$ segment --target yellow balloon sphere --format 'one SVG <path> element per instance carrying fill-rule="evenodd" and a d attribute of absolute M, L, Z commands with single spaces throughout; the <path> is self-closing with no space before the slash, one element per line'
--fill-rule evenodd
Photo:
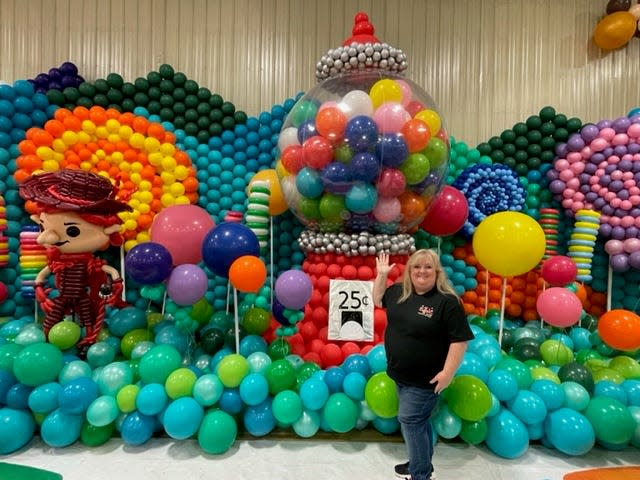
<path fill-rule="evenodd" d="M 633 14 L 626 11 L 618 11 L 605 16 L 597 25 L 594 32 L 594 41 L 598 47 L 604 50 L 613 50 L 622 47 L 628 43 L 635 34 L 637 21 Z"/>
<path fill-rule="evenodd" d="M 441 119 L 437 112 L 433 110 L 427 109 L 421 111 L 416 114 L 414 118 L 421 120 L 427 124 L 430 130 L 431 134 L 435 136 L 441 128 Z"/>
<path fill-rule="evenodd" d="M 270 191 L 269 204 L 269 211 L 270 215 L 275 216 L 282 214 L 289 208 L 283 194 L 276 170 L 272 169 L 268 169 L 257 172 L 251 179 L 247 188 L 247 195 L 249 195 L 251 190 L 251 185 L 256 181 L 264 181 L 268 183 Z"/>
<path fill-rule="evenodd" d="M 536 220 L 520 212 L 504 211 L 489 215 L 479 224 L 473 236 L 472 243 L 474 254 L 481 265 L 492 273 L 503 276 L 516 276 L 526 273 L 536 267 L 544 255 L 545 249 L 545 238 L 543 230 Z"/>
<path fill-rule="evenodd" d="M 373 84 L 369 92 L 370 98 L 375 109 L 384 103 L 389 102 L 395 102 L 400 103 L 402 99 L 402 90 L 400 86 L 396 81 L 389 79 L 382 79 Z"/>

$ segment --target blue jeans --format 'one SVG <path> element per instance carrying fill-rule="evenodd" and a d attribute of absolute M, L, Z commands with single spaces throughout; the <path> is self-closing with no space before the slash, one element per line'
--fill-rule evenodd
<path fill-rule="evenodd" d="M 408 449 L 409 459 L 409 467 L 412 480 L 428 480 L 433 472 L 432 458 L 433 452 L 433 446 L 432 427 L 430 421 L 430 417 L 437 404 L 439 395 L 432 391 L 396 382 L 399 396 L 399 406 L 398 419 L 404 439 Z"/>

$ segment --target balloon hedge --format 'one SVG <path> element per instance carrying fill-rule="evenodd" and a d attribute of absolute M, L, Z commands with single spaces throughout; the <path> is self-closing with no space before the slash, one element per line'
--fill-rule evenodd
<path fill-rule="evenodd" d="M 126 445 L 143 445 L 155 435 L 197 440 L 204 453 L 223 454 L 243 434 L 260 439 L 279 429 L 307 439 L 321 431 L 339 434 L 368 427 L 386 435 L 399 435 L 396 384 L 386 375 L 385 311 L 373 309 L 371 341 L 330 339 L 330 283 L 336 280 L 373 281 L 377 252 L 391 254 L 390 283 L 401 278 L 408 255 L 417 248 L 436 248 L 475 334 L 452 383 L 444 392 L 431 421 L 438 437 L 484 446 L 501 458 L 516 459 L 535 441 L 569 456 L 584 455 L 596 445 L 609 449 L 640 448 L 640 341 L 638 240 L 640 147 L 640 109 L 617 118 L 586 123 L 546 107 L 473 148 L 447 133 L 433 101 L 414 84 L 398 75 L 407 67 L 403 52 L 376 41 L 365 14 L 358 14 L 353 51 L 350 43 L 322 57 L 317 75 L 324 83 L 253 118 L 167 64 L 129 83 L 115 72 L 94 81 L 85 80 L 70 61 L 28 80 L 0 86 L 0 189 L 3 193 L 0 283 L 0 454 L 7 454 L 27 446 L 35 434 L 55 449 L 79 442 L 92 448 L 117 435 Z M 112 179 L 118 195 L 133 210 L 122 214 L 123 251 L 102 253 L 115 265 L 120 252 L 127 306 L 110 309 L 97 342 L 82 356 L 75 346 L 83 331 L 71 317 L 55 325 L 45 337 L 31 290 L 35 273 L 47 263 L 45 253 L 38 249 L 29 215 L 35 206 L 20 200 L 19 185 L 30 175 L 62 169 L 84 169 Z M 335 76 L 371 67 L 380 70 L 342 84 Z M 358 51 L 358 42 L 368 42 L 371 50 Z"/>

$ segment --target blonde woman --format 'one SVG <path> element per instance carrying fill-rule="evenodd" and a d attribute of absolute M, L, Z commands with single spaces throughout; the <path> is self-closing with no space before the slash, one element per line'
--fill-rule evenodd
<path fill-rule="evenodd" d="M 439 394 L 449 385 L 462 360 L 468 342 L 473 336 L 459 298 L 450 284 L 436 251 L 421 249 L 412 254 L 408 260 L 401 281 L 386 288 L 388 274 L 395 264 L 389 265 L 389 254 L 383 253 L 379 254 L 376 261 L 377 275 L 374 282 L 373 297 L 376 306 L 386 308 L 388 321 L 385 333 L 385 347 L 387 358 L 387 373 L 397 384 L 399 400 L 398 418 L 409 455 L 409 462 L 395 466 L 396 477 L 414 480 L 434 480 L 432 460 L 433 444 L 430 416 L 437 403 Z"/>

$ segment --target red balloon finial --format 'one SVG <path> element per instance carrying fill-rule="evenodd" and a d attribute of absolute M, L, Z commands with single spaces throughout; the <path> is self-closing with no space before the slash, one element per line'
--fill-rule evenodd
<path fill-rule="evenodd" d="M 369 21 L 368 15 L 364 12 L 358 12 L 355 17 L 354 21 L 354 25 L 352 29 L 352 36 L 343 42 L 343 46 L 347 46 L 354 42 L 359 43 L 379 43 L 379 40 L 374 35 L 374 27 Z"/>

